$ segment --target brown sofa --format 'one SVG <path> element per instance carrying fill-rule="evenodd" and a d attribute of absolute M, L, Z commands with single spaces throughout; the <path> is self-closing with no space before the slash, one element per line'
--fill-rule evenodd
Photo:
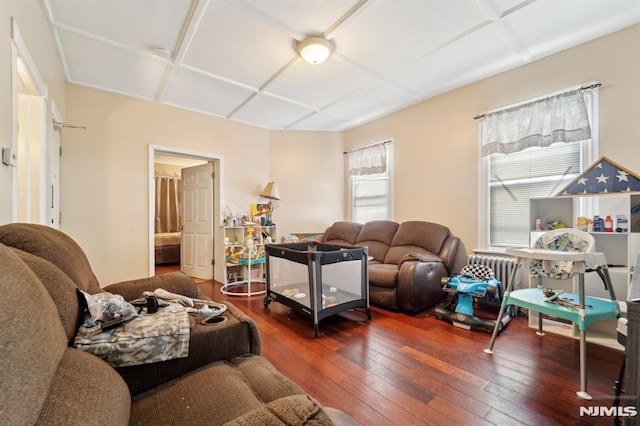
<path fill-rule="evenodd" d="M 466 262 L 466 250 L 461 240 L 452 234 L 448 228 L 438 224 L 422 221 L 409 221 L 399 224 L 394 221 L 370 221 L 364 224 L 343 221 L 332 224 L 324 233 L 323 241 L 330 243 L 362 247 L 367 245 L 369 252 L 369 286 L 371 303 L 392 309 L 416 312 L 430 307 L 438 302 L 444 294 L 442 288 L 441 279 L 454 273 L 459 272 Z"/>
<path fill-rule="evenodd" d="M 278 372 L 260 353 L 260 336 L 254 322 L 230 303 L 224 315 L 226 322 L 215 326 L 200 325 L 200 319 L 191 317 L 192 326 L 188 357 L 155 363 L 114 369 L 100 358 L 71 347 L 79 325 L 81 312 L 76 288 L 95 293 L 106 290 L 124 295 L 129 300 L 139 296 L 143 290 L 160 287 L 192 297 L 201 296 L 197 285 L 184 274 L 176 273 L 123 283 L 101 288 L 83 252 L 73 240 L 61 232 L 39 225 L 11 224 L 0 226 L 0 322 L 0 413 L 3 424 L 208 424 L 354 424 L 353 420 L 339 411 L 322 406 L 295 384 Z"/>

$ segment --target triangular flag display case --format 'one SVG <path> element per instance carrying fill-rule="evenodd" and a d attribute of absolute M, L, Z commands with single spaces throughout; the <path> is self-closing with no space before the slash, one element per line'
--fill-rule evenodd
<path fill-rule="evenodd" d="M 630 289 L 630 279 L 634 274 L 640 274 L 634 267 L 636 260 L 640 254 L 640 179 L 639 175 L 603 156 L 591 165 L 552 197 L 534 197 L 530 199 L 529 218 L 530 241 L 535 241 L 543 232 L 556 227 L 578 228 L 588 232 L 593 236 L 595 243 L 595 251 L 604 253 L 611 281 L 611 286 L 615 291 L 615 297 L 624 313 Z M 617 319 L 590 324 L 587 341 L 623 350 L 624 348 L 618 343 L 616 331 Z M 589 296 L 608 299 L 610 296 L 600 281 L 596 274 L 585 274 L 585 294 Z M 580 332 L 575 325 L 568 327 L 566 323 L 545 317 L 542 321 L 545 325 L 545 331 L 553 332 L 577 338 Z M 551 288 L 579 295 L 579 280 L 543 280 L 543 288 Z M 539 318 L 537 314 L 529 316 L 529 325 L 537 329 Z M 602 225 L 596 228 L 588 225 L 596 220 Z M 536 231 L 537 218 L 541 223 L 544 229 Z M 538 284 L 536 279 L 529 283 L 533 288 Z M 603 222 L 611 223 L 612 227 L 605 227 Z"/>
<path fill-rule="evenodd" d="M 588 194 L 622 193 L 625 192 L 640 192 L 640 176 L 604 156 L 602 156 L 565 187 L 556 194 L 556 196 Z"/>

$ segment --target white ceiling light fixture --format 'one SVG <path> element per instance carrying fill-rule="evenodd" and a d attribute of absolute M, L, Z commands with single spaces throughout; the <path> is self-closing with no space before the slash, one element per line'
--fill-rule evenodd
<path fill-rule="evenodd" d="M 301 41 L 298 45 L 298 51 L 301 57 L 307 62 L 315 65 L 323 63 L 328 58 L 332 51 L 332 46 L 331 42 L 321 37 L 313 36 Z"/>
<path fill-rule="evenodd" d="M 171 51 L 163 47 L 157 47 L 159 46 L 155 47 L 150 48 L 156 56 L 161 58 L 164 59 L 169 59 L 171 56 Z"/>

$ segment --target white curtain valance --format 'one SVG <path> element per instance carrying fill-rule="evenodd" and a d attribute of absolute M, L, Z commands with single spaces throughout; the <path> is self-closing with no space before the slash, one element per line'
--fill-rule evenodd
<path fill-rule="evenodd" d="M 348 155 L 348 170 L 349 176 L 367 175 L 385 173 L 387 168 L 386 149 L 385 143 L 380 143 L 349 152 Z"/>
<path fill-rule="evenodd" d="M 481 120 L 481 156 L 485 156 L 497 153 L 507 154 L 521 151 L 532 146 L 545 147 L 557 142 L 570 142 L 586 140 L 591 138 L 591 131 L 582 90 L 578 88 L 573 90 L 534 101 L 521 105 L 486 114 Z"/>

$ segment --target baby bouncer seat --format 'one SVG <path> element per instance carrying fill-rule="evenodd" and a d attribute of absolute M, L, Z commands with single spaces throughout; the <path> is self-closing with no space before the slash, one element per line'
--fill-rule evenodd
<path fill-rule="evenodd" d="M 450 301 L 446 306 L 436 307 L 434 313 L 436 318 L 448 321 L 456 327 L 491 333 L 496 325 L 496 320 L 480 318 L 474 315 L 473 306 L 476 301 L 483 301 L 496 306 L 500 306 L 503 294 L 502 283 L 496 279 L 494 271 L 486 265 L 470 264 L 462 268 L 460 274 L 449 277 L 443 277 L 442 282 L 444 291 L 453 295 Z M 506 313 L 502 318 L 499 325 L 500 331 L 511 320 L 511 313 Z"/>

